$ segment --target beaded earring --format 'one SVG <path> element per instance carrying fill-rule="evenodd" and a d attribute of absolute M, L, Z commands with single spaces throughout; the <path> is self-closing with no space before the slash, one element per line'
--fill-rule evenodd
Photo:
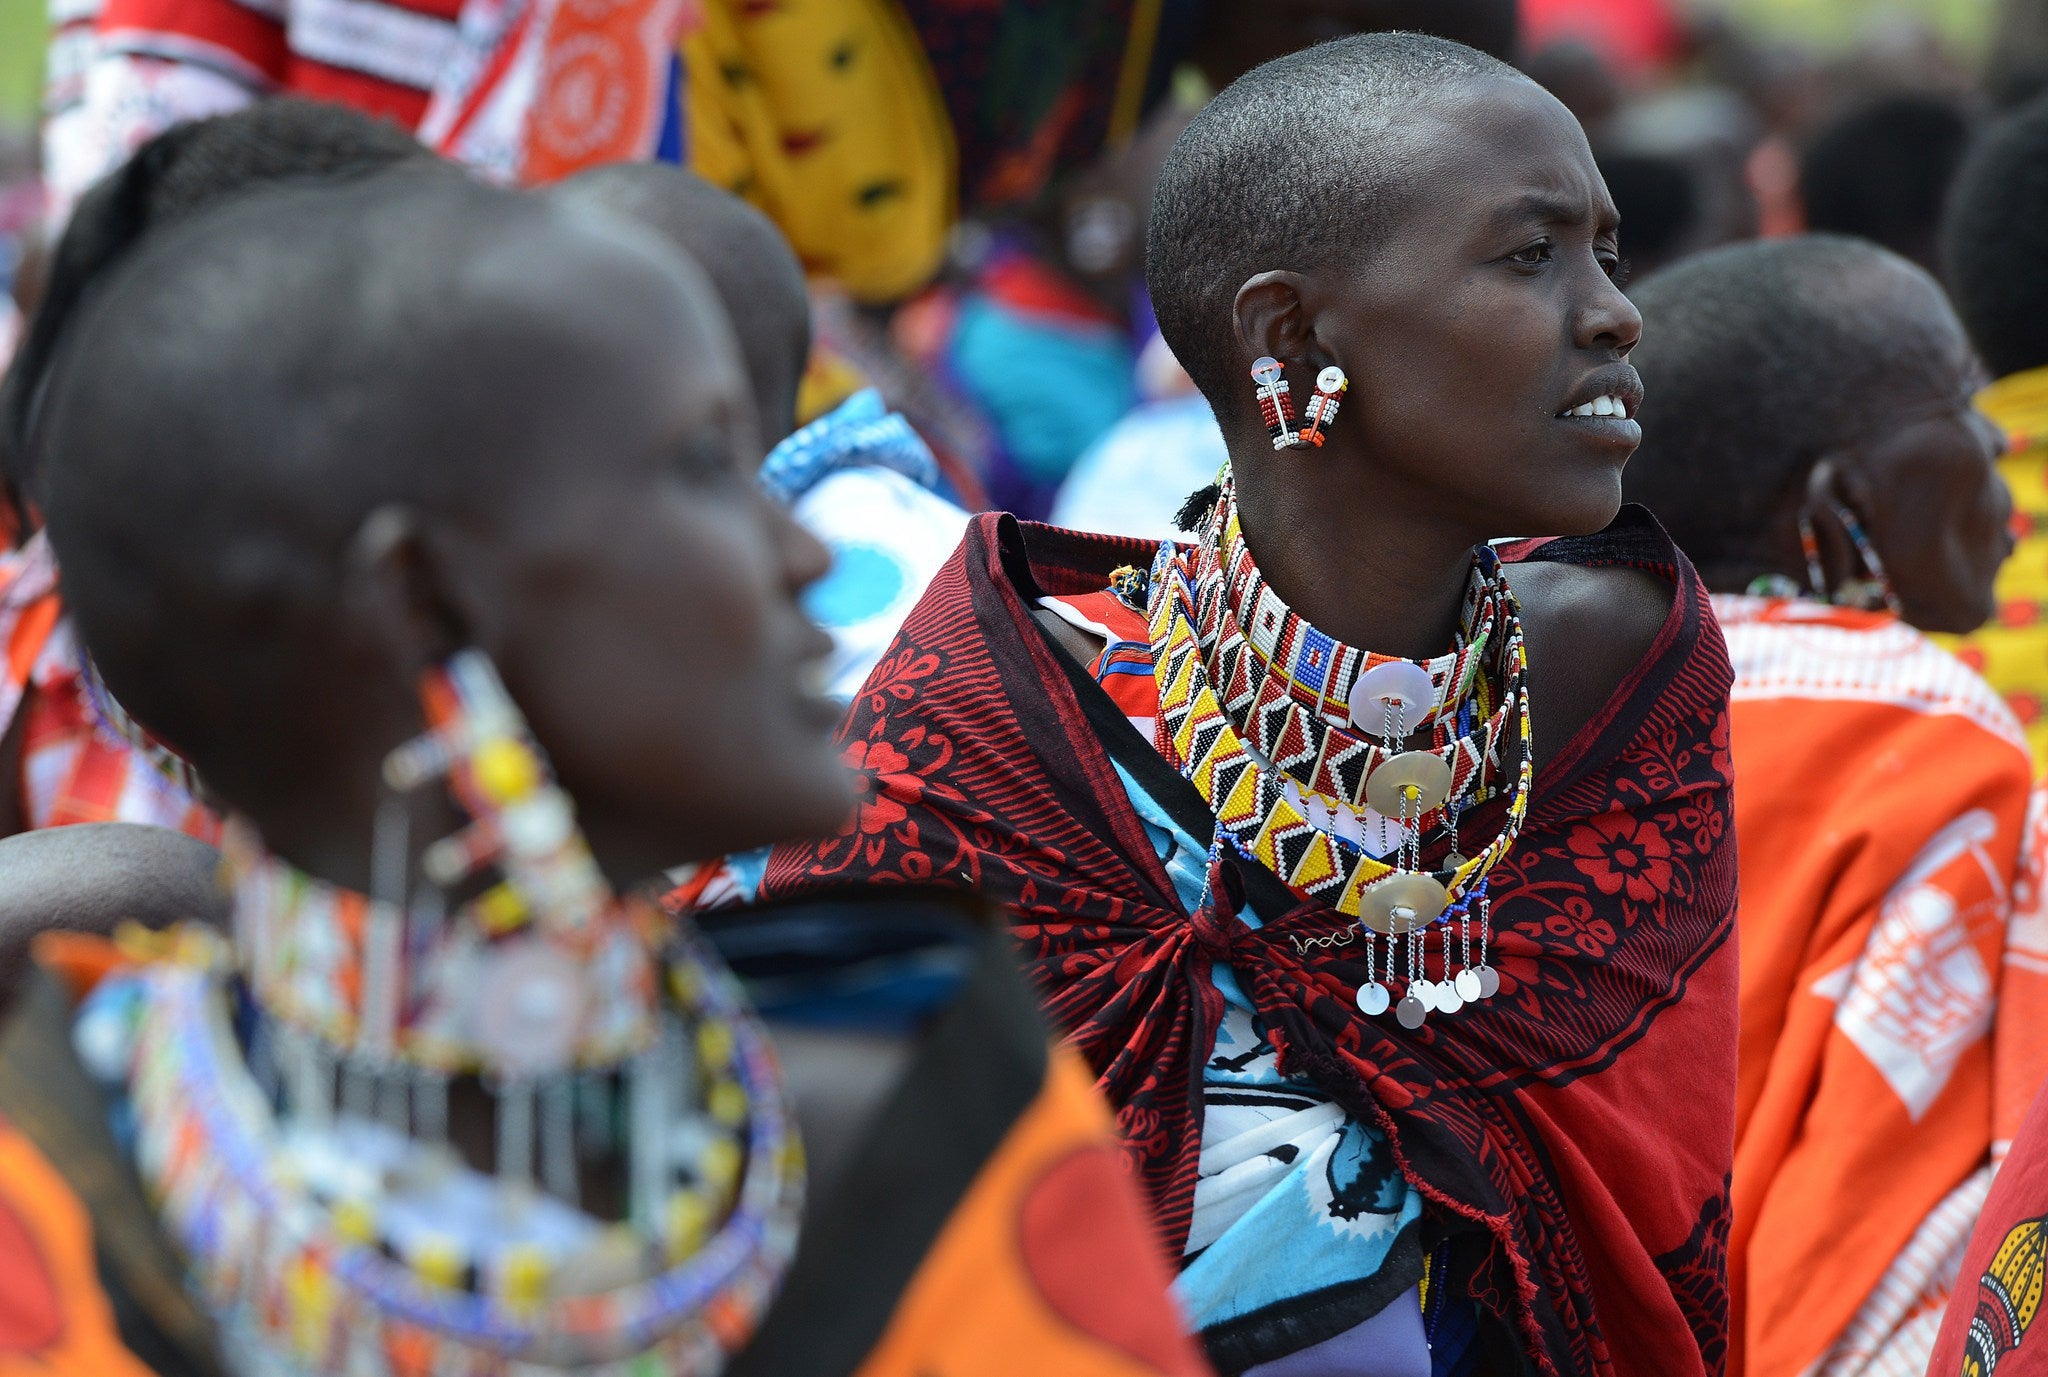
<path fill-rule="evenodd" d="M 1823 566 L 1810 509 L 1800 512 L 1799 533 L 1812 596 L 1823 603 L 1869 611 L 1883 609 L 1900 616 L 1903 609 L 1877 551 L 1855 514 L 1845 504 L 1831 503 L 1830 510 L 1845 532 L 1864 574 L 1847 579 L 1830 589 Z"/>
<path fill-rule="evenodd" d="M 1278 450 L 1293 447 L 1299 442 L 1295 415 L 1288 382 L 1283 375 L 1282 365 L 1271 356 L 1262 356 L 1253 362 L 1251 375 L 1257 385 L 1257 395 L 1262 415 L 1274 448 Z"/>
<path fill-rule="evenodd" d="M 1836 589 L 1834 601 L 1841 604 L 1869 610 L 1886 609 L 1894 615 L 1902 615 L 1902 608 L 1875 548 L 1856 517 L 1845 505 L 1837 503 L 1832 506 L 1833 513 L 1846 532 L 1864 572 L 1863 578 L 1847 580 Z"/>
<path fill-rule="evenodd" d="M 1317 377 L 1317 392 L 1310 400 L 1306 409 L 1308 424 L 1299 434 L 1300 443 L 1320 448 L 1325 442 L 1324 431 L 1335 419 L 1341 397 L 1348 388 L 1348 378 L 1341 368 L 1330 365 L 1323 368 Z"/>

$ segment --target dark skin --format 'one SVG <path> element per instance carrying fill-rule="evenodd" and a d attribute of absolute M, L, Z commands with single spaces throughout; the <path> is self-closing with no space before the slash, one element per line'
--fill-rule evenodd
<path fill-rule="evenodd" d="M 1271 584 L 1311 623 L 1344 643 L 1421 659 L 1452 645 L 1473 547 L 1495 537 L 1590 534 L 1604 528 L 1620 508 L 1620 472 L 1641 435 L 1632 417 L 1642 390 L 1625 358 L 1640 337 L 1641 319 L 1613 281 L 1618 268 L 1617 217 L 1579 125 L 1555 99 L 1525 80 L 1484 79 L 1441 94 L 1379 134 L 1416 167 L 1411 193 L 1386 241 L 1367 261 L 1255 274 L 1239 289 L 1231 322 L 1246 379 L 1242 396 L 1220 399 L 1246 537 Z M 1648 650 L 1671 611 L 1672 585 L 1641 571 L 1529 562 L 1508 568 L 1527 636 L 1536 767 L 1540 770 L 1606 703 Z M 1352 384 L 1324 449 L 1275 451 L 1251 408 L 1250 362 L 1263 354 L 1280 359 L 1301 396 L 1325 364 L 1342 366 Z M 1560 414 L 1604 394 L 1620 398 L 1628 418 L 1580 418 Z M 1085 637 L 1058 633 L 1076 655 L 1096 653 Z"/>
<path fill-rule="evenodd" d="M 322 760 L 332 787 L 311 788 L 260 760 L 208 763 L 218 789 L 256 819 L 270 845 L 312 872 L 359 889 L 369 886 L 367 846 L 385 752 L 420 730 L 417 676 L 464 644 L 487 650 L 551 756 L 599 861 L 616 885 L 636 884 L 672 865 L 839 825 L 851 797 L 828 737 L 837 708 L 804 684 L 830 642 L 800 611 L 795 596 L 828 567 L 828 553 L 759 492 L 750 475 L 761 453 L 751 397 L 722 316 L 692 267 L 598 215 L 565 216 L 577 229 L 526 247 L 549 255 L 551 273 L 511 283 L 513 250 L 472 270 L 507 277 L 461 328 L 465 370 L 502 381 L 501 412 L 480 444 L 523 443 L 520 482 L 497 482 L 489 507 L 455 516 L 396 504 L 375 510 L 358 528 L 333 596 L 293 635 L 250 653 L 290 657 L 305 671 L 306 715 L 326 725 L 299 760 Z M 431 405 L 439 383 L 429 375 L 417 389 L 395 390 L 394 405 Z M 414 836 L 438 836 L 433 817 L 420 817 Z"/>
<path fill-rule="evenodd" d="M 190 921 L 224 928 L 228 914 L 228 894 L 220 882 L 218 852 L 202 842 L 171 830 L 126 823 L 103 823 L 45 829 L 0 839 L 0 1009 L 6 1008 L 28 966 L 30 941 L 37 933 L 50 930 L 52 915 L 61 915 L 65 931 L 110 935 L 125 921 L 156 929 Z"/>
<path fill-rule="evenodd" d="M 1964 634 L 1979 628 L 1995 612 L 1994 580 L 2013 548 L 2011 495 L 1995 466 L 2005 447 L 2004 436 L 1972 403 L 1986 378 L 1952 309 L 1935 280 L 1904 262 L 1892 260 L 1862 269 L 1859 282 L 1844 286 L 1866 302 L 1876 329 L 1889 339 L 1913 341 L 1908 363 L 1876 381 L 1859 409 L 1866 423 L 1817 461 L 1804 488 L 1775 513 L 1764 557 L 1708 564 L 1702 574 L 1716 591 L 1741 592 L 1762 574 L 1779 573 L 1803 588 L 1810 582 L 1797 528 L 1802 509 L 1810 514 L 1829 588 L 1865 573 L 1835 508 L 1853 513 L 1883 564 L 1909 624 L 1930 632 Z"/>

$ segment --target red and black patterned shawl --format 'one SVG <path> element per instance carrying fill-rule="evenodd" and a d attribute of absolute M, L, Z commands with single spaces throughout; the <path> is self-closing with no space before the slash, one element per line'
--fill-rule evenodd
<path fill-rule="evenodd" d="M 1030 616 L 1036 596 L 1100 591 L 1115 565 L 1149 563 L 1151 547 L 986 516 L 977 519 L 853 704 L 841 735 L 863 791 L 856 819 L 835 839 L 775 850 L 763 898 L 780 899 L 858 884 L 954 884 L 980 889 L 1005 906 L 1048 1008 L 1098 1070 L 1176 1256 L 1188 1226 L 1200 1133 L 1200 1075 L 1221 1011 L 1211 963 L 1227 961 L 1266 1022 L 1286 1072 L 1310 1077 L 1353 1113 L 1379 1123 L 1455 1248 L 1453 1269 L 1539 1372 L 1717 1374 L 1724 1368 L 1728 1304 L 1725 1253 L 1736 1056 L 1735 841 L 1731 823 L 1727 653 L 1698 577 L 1652 519 L 1631 507 L 1602 535 L 1521 547 L 1507 558 L 1645 567 L 1675 584 L 1674 605 L 1650 652 L 1599 714 L 1541 772 L 1524 834 L 1494 875 L 1498 997 L 1412 1032 L 1357 1012 L 1352 995 L 1364 975 L 1357 946 L 1299 954 L 1292 937 L 1329 934 L 1346 923 L 1331 907 L 1298 899 L 1258 867 L 1225 868 L 1222 900 L 1185 914 L 1112 764 L 1113 757 L 1202 838 L 1214 827 L 1198 797 Z M 1268 923 L 1249 928 L 1232 907 L 1245 896 Z"/>

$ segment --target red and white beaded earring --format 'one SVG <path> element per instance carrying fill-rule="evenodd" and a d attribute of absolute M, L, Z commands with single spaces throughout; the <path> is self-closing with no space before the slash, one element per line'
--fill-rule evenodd
<path fill-rule="evenodd" d="M 1308 424 L 1299 434 L 1299 443 L 1320 448 L 1325 442 L 1324 430 L 1335 420 L 1342 395 L 1348 388 L 1348 378 L 1342 369 L 1333 364 L 1323 368 L 1317 378 L 1317 391 L 1307 404 L 1306 413 Z"/>
<path fill-rule="evenodd" d="M 1281 364 L 1272 356 L 1261 356 L 1252 364 L 1251 375 L 1256 384 L 1260 409 L 1275 450 L 1295 447 L 1299 441 L 1289 383 L 1284 378 Z"/>
<path fill-rule="evenodd" d="M 1325 442 L 1325 432 L 1336 417 L 1341 396 L 1348 389 L 1348 379 L 1342 369 L 1334 365 L 1323 367 L 1317 379 L 1317 391 L 1307 404 L 1307 427 L 1297 427 L 1289 383 L 1284 379 L 1282 365 L 1271 356 L 1263 356 L 1254 361 L 1251 374 L 1256 384 L 1261 413 L 1275 449 L 1321 447 Z"/>

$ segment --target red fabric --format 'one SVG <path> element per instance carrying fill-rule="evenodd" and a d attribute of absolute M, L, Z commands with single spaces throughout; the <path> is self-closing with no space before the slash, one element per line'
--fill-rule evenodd
<path fill-rule="evenodd" d="M 1519 557 L 1660 569 L 1678 589 L 1668 622 L 1636 675 L 1543 773 L 1524 836 L 1495 874 L 1497 999 L 1414 1032 L 1358 1014 L 1351 996 L 1365 974 L 1355 950 L 1320 948 L 1304 958 L 1290 940 L 1347 926 L 1331 908 L 1306 902 L 1255 930 L 1235 916 L 1236 871 L 1226 863 L 1217 879 L 1226 899 L 1186 915 L 1107 754 L 1084 693 L 1030 616 L 1034 597 L 1099 592 L 1115 566 L 1148 562 L 1151 546 L 979 517 L 855 702 L 842 730 L 847 759 L 860 776 L 861 808 L 842 836 L 773 852 L 761 897 L 773 901 L 857 883 L 939 883 L 980 889 L 1005 905 L 1050 1010 L 1099 1074 L 1175 1253 L 1188 1225 L 1200 1128 L 1198 1074 L 1220 1014 L 1212 963 L 1228 961 L 1265 1021 L 1287 1073 L 1308 1075 L 1352 1112 L 1380 1123 L 1441 1224 L 1463 1230 L 1460 1277 L 1484 1312 L 1501 1317 L 1544 1373 L 1720 1373 L 1727 1348 L 1726 1246 L 1735 1066 L 1734 844 L 1730 822 L 1726 652 L 1695 574 L 1647 516 L 1631 515 L 1600 537 L 1518 550 Z"/>
<path fill-rule="evenodd" d="M 2048 1323 L 2042 1323 L 2044 1270 L 2048 1270 L 2048 1094 L 2037 1097 L 1994 1184 L 1972 1238 L 1928 1368 L 1929 1377 L 1986 1377 L 1995 1370 L 1999 1377 L 2044 1377 L 2048 1372 Z"/>
<path fill-rule="evenodd" d="M 245 69 L 281 86 L 286 80 L 290 61 L 285 28 L 280 20 L 234 0 L 107 0 L 97 24 L 101 33 L 142 37 L 156 35 L 171 37 L 187 51 L 194 46 L 211 49 L 228 57 L 228 70 Z"/>
<path fill-rule="evenodd" d="M 408 131 L 416 128 L 430 98 L 427 91 L 293 54 L 289 64 L 288 88 L 293 95 L 347 105 L 363 112 L 390 120 Z"/>

